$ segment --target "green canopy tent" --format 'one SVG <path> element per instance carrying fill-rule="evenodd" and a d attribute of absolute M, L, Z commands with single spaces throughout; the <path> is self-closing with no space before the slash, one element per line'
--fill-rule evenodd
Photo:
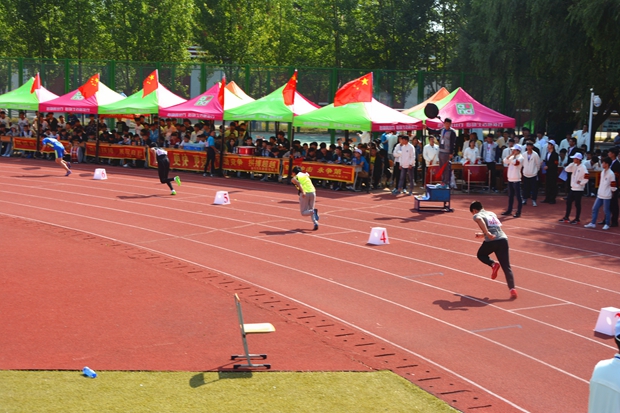
<path fill-rule="evenodd" d="M 42 86 L 33 90 L 32 91 L 35 80 L 34 76 L 24 84 L 18 88 L 2 95 L 0 95 L 0 108 L 35 111 L 39 111 L 39 104 L 59 97 Z"/>
<path fill-rule="evenodd" d="M 370 131 L 413 130 L 417 130 L 422 129 L 424 125 L 421 120 L 415 118 L 404 114 L 389 107 L 379 102 L 373 98 L 370 102 L 361 102 L 351 103 L 340 106 L 329 105 L 310 113 L 296 117 L 293 122 L 293 126 L 332 129 L 338 129 Z M 433 126 L 437 126 L 441 124 L 436 122 L 432 122 Z"/>
<path fill-rule="evenodd" d="M 2 95 L 0 95 L 0 108 L 20 110 L 38 111 L 41 103 L 58 98 L 58 96 L 48 90 L 41 85 L 39 76 L 37 73 L 36 77 L 32 77 L 24 84 L 18 88 Z M 39 149 L 40 135 L 41 127 L 38 127 L 36 148 Z"/>
<path fill-rule="evenodd" d="M 273 121 L 278 122 L 285 122 L 292 123 L 294 117 L 316 110 L 319 106 L 310 101 L 302 95 L 295 91 L 294 105 L 287 106 L 284 102 L 283 91 L 286 86 L 286 84 L 270 94 L 252 102 L 233 108 L 224 110 L 224 119 L 229 120 Z"/>
<path fill-rule="evenodd" d="M 101 115 L 120 115 L 149 114 L 156 114 L 161 109 L 180 104 L 186 102 L 186 100 L 174 94 L 162 85 L 160 83 L 156 90 L 143 97 L 143 89 L 120 101 L 105 105 L 99 106 L 98 113 Z"/>

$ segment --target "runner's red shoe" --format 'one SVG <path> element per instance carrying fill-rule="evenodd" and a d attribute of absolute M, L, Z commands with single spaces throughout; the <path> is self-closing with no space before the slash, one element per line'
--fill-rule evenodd
<path fill-rule="evenodd" d="M 492 272 L 491 279 L 494 280 L 497 278 L 497 275 L 500 268 L 500 264 L 496 262 L 496 263 L 493 264 L 492 268 Z"/>
<path fill-rule="evenodd" d="M 515 290 L 514 288 L 510 290 L 510 293 L 511 299 L 516 299 L 517 297 L 517 293 L 516 288 Z"/>

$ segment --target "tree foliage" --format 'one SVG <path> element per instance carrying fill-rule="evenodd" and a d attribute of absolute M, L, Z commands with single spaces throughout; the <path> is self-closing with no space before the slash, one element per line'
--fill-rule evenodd
<path fill-rule="evenodd" d="M 485 75 L 497 88 L 508 87 L 516 108 L 532 108 L 537 125 L 559 125 L 558 129 L 574 127 L 577 121 L 587 121 L 591 87 L 601 96 L 603 103 L 592 127 L 598 127 L 618 105 L 620 74 L 617 53 L 617 25 L 619 13 L 618 3 L 604 0 L 525 0 L 521 1 L 499 0 L 471 0 L 466 9 L 465 16 L 467 23 L 461 33 L 458 56 L 454 60 L 454 65 L 460 69 L 472 68 Z"/>

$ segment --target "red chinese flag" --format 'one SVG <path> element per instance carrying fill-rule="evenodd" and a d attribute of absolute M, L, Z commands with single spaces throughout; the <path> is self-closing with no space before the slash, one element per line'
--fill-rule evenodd
<path fill-rule="evenodd" d="M 32 85 L 30 93 L 32 94 L 36 90 L 40 89 L 41 87 L 41 82 L 40 77 L 38 72 L 35 77 L 34 81 Z"/>
<path fill-rule="evenodd" d="M 222 108 L 224 108 L 224 99 L 225 93 L 226 81 L 225 74 L 222 78 L 221 84 L 220 87 L 218 94 L 218 100 Z"/>
<path fill-rule="evenodd" d="M 84 84 L 78 89 L 84 98 L 87 99 L 94 95 L 98 92 L 99 86 L 100 76 L 99 74 L 95 74 Z"/>
<path fill-rule="evenodd" d="M 373 88 L 373 75 L 372 72 L 365 75 L 346 84 L 336 92 L 334 100 L 334 106 L 341 106 L 349 103 L 364 102 L 369 102 L 372 100 Z"/>
<path fill-rule="evenodd" d="M 282 94 L 283 94 L 284 104 L 287 106 L 293 105 L 295 97 L 297 81 L 297 75 L 298 73 L 296 69 L 293 75 L 288 82 L 284 88 Z"/>
<path fill-rule="evenodd" d="M 156 70 L 150 74 L 143 82 L 143 98 L 145 97 L 154 91 L 157 90 L 159 82 L 158 81 L 158 70 Z"/>

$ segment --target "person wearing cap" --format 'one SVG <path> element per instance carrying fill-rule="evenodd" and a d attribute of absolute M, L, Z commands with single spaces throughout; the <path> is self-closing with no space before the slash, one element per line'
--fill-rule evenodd
<path fill-rule="evenodd" d="M 610 167 L 612 161 L 610 157 L 605 157 L 602 161 L 602 169 L 599 180 L 599 187 L 597 193 L 595 202 L 592 208 L 592 215 L 591 222 L 583 226 L 586 228 L 596 228 L 596 221 L 598 217 L 598 213 L 602 205 L 605 213 L 603 230 L 607 230 L 610 228 L 611 218 L 610 206 L 613 192 L 614 194 L 617 190 L 616 183 L 616 178 Z"/>
<path fill-rule="evenodd" d="M 298 191 L 301 216 L 310 216 L 313 222 L 314 226 L 313 230 L 316 231 L 319 227 L 318 223 L 319 219 L 318 209 L 315 208 L 316 194 L 316 190 L 308 173 L 302 172 L 301 167 L 295 166 L 292 170 L 292 175 L 291 183 L 293 183 Z"/>
<path fill-rule="evenodd" d="M 478 250 L 477 257 L 480 261 L 492 268 L 491 279 L 495 280 L 500 267 L 501 267 L 505 275 L 511 298 L 516 300 L 517 296 L 517 292 L 515 288 L 514 276 L 510 264 L 508 239 L 501 228 L 502 224 L 494 213 L 484 209 L 480 201 L 475 201 L 470 204 L 470 210 L 474 220 L 478 225 L 481 231 L 475 234 L 476 238 L 484 238 L 484 241 Z M 492 260 L 489 255 L 494 252 L 499 263 Z"/>
<path fill-rule="evenodd" d="M 508 208 L 501 215 L 506 216 L 512 214 L 515 195 L 517 200 L 517 212 L 512 216 L 516 218 L 521 217 L 522 203 L 521 185 L 522 175 L 523 156 L 521 154 L 522 147 L 518 144 L 515 144 L 512 149 L 512 153 L 503 160 L 504 167 L 508 167 L 507 175 L 508 179 L 508 195 L 509 199 Z"/>
<path fill-rule="evenodd" d="M 354 156 L 351 163 L 354 166 L 356 166 L 356 185 L 359 180 L 359 188 L 357 188 L 349 185 L 348 189 L 358 191 L 361 189 L 361 184 L 362 180 L 366 181 L 367 188 L 369 189 L 370 185 L 368 180 L 370 171 L 370 166 L 368 161 L 364 155 L 362 149 L 356 148 L 354 151 Z"/>
<path fill-rule="evenodd" d="M 400 172 L 398 186 L 393 190 L 393 194 L 397 195 L 402 191 L 403 195 L 406 193 L 405 186 L 405 180 L 409 179 L 409 195 L 413 195 L 413 189 L 415 185 L 414 176 L 414 169 L 416 166 L 416 158 L 415 149 L 409 141 L 409 136 L 405 135 L 400 136 L 401 145 L 395 149 L 394 155 L 398 160 Z"/>
<path fill-rule="evenodd" d="M 580 224 L 581 204 L 581 199 L 583 195 L 585 186 L 588 183 L 589 177 L 586 167 L 582 164 L 583 156 L 580 151 L 572 155 L 573 162 L 565 167 L 566 172 L 571 174 L 570 187 L 566 201 L 566 211 L 564 217 L 559 220 L 559 222 L 574 224 Z M 575 203 L 576 215 L 575 219 L 569 220 L 573 202 Z"/>
<path fill-rule="evenodd" d="M 452 121 L 449 117 L 444 120 L 444 127 L 439 132 L 439 163 L 440 171 L 443 167 L 442 180 L 442 184 L 449 187 L 451 178 L 451 170 L 450 161 L 453 159 L 455 151 L 457 137 L 455 132 L 451 127 Z"/>
<path fill-rule="evenodd" d="M 556 145 L 554 139 L 547 142 L 547 151 L 542 168 L 545 175 L 545 197 L 542 203 L 556 204 L 557 188 L 558 190 L 557 184 L 559 160 L 559 156 L 555 150 Z"/>
<path fill-rule="evenodd" d="M 534 142 L 530 140 L 526 142 L 526 151 L 523 155 L 523 167 L 522 171 L 523 177 L 523 199 L 522 203 L 523 205 L 527 204 L 527 199 L 532 198 L 532 206 L 536 207 L 538 203 L 536 203 L 538 192 L 538 174 L 541 164 L 540 156 L 534 151 Z"/>
<path fill-rule="evenodd" d="M 589 384 L 589 390 L 588 413 L 615 413 L 620 412 L 620 319 L 617 319 L 614 330 L 614 339 L 619 351 L 612 359 L 604 360 L 597 363 L 593 371 Z"/>

